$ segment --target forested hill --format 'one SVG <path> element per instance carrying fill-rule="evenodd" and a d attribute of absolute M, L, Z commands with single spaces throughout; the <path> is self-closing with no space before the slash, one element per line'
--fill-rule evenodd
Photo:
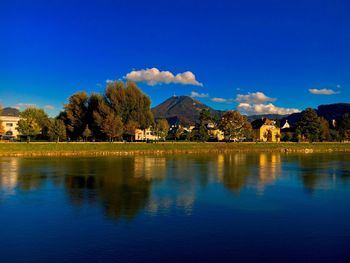
<path fill-rule="evenodd" d="M 343 115 L 343 114 L 347 113 L 350 114 L 350 103 L 335 103 L 337 104 L 320 105 L 316 110 L 318 115 L 324 118 L 329 121 L 333 120 L 333 119 L 339 121 Z M 293 125 L 300 119 L 301 115 L 301 113 L 294 113 L 282 119 L 282 123 L 287 119 L 290 124 Z"/>
<path fill-rule="evenodd" d="M 215 110 L 199 101 L 192 98 L 188 96 L 174 96 L 169 98 L 162 103 L 152 109 L 153 114 L 156 119 L 167 119 L 170 123 L 178 121 L 183 125 L 194 125 L 198 121 L 200 113 L 202 109 L 207 109 L 214 115 L 222 116 L 222 111 Z"/>

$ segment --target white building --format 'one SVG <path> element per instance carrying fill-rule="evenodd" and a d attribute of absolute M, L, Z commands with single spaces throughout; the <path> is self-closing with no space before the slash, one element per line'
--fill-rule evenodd
<path fill-rule="evenodd" d="M 14 108 L 4 108 L 0 113 L 0 119 L 3 126 L 5 132 L 2 134 L 0 135 L 7 136 L 12 137 L 12 136 L 16 138 L 19 134 L 17 130 L 18 122 L 20 118 L 19 115 L 19 110 L 18 110 Z"/>
<path fill-rule="evenodd" d="M 140 129 L 136 129 L 135 132 L 135 141 L 140 141 L 155 140 L 159 140 L 159 137 L 149 128 L 147 129 L 143 129 L 145 130 Z"/>
<path fill-rule="evenodd" d="M 288 124 L 288 120 L 287 119 L 285 123 L 281 128 L 281 130 L 285 129 L 289 129 L 290 127 L 289 122 Z"/>

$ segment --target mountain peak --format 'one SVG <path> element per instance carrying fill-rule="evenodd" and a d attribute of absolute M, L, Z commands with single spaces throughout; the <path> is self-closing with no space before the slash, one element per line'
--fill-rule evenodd
<path fill-rule="evenodd" d="M 193 125 L 198 121 L 200 113 L 202 109 L 207 109 L 213 114 L 217 114 L 220 112 L 215 110 L 201 102 L 189 96 L 176 96 L 174 95 L 166 100 L 162 103 L 152 109 L 155 119 L 176 119 L 183 125 Z"/>

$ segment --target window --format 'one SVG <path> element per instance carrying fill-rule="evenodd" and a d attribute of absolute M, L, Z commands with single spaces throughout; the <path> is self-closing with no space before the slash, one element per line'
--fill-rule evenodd
<path fill-rule="evenodd" d="M 6 123 L 6 127 L 13 127 L 13 123 Z"/>

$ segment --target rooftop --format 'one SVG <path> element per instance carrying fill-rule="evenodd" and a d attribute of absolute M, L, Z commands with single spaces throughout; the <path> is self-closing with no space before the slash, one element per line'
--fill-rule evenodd
<path fill-rule="evenodd" d="M 19 117 L 20 112 L 19 111 L 18 109 L 9 107 L 6 107 L 5 109 L 4 107 L 0 113 L 0 116 L 18 117 Z"/>

